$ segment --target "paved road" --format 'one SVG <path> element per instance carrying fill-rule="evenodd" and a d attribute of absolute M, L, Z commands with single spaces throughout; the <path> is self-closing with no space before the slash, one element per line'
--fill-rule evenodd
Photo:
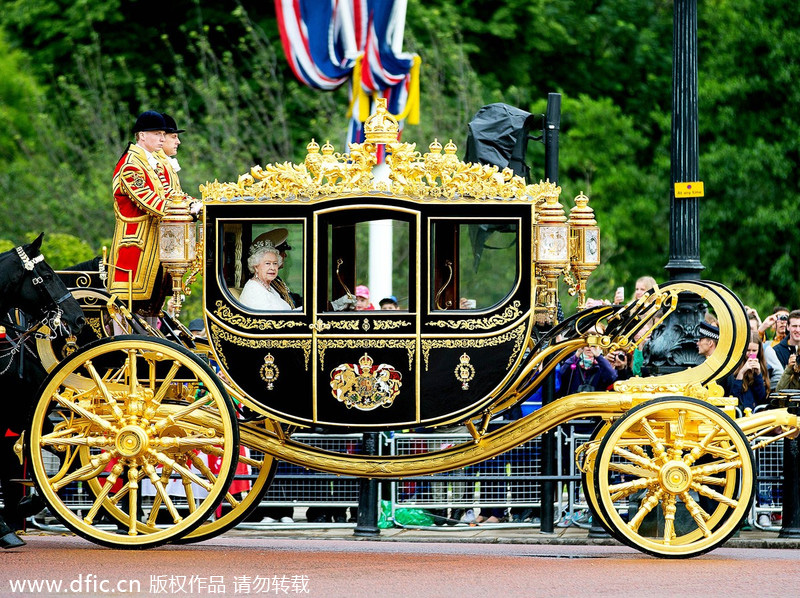
<path fill-rule="evenodd" d="M 686 560 L 658 560 L 621 546 L 584 546 L 360 541 L 223 536 L 197 545 L 165 547 L 143 551 L 124 551 L 101 548 L 73 536 L 27 535 L 28 547 L 0 553 L 0 596 L 36 595 L 129 596 L 206 596 L 212 594 L 230 596 L 308 596 L 314 598 L 373 598 L 570 597 L 574 596 L 655 597 L 784 597 L 795 594 L 800 575 L 800 550 L 722 548 L 698 558 Z M 14 592 L 10 580 L 45 580 L 61 584 L 61 589 Z"/>

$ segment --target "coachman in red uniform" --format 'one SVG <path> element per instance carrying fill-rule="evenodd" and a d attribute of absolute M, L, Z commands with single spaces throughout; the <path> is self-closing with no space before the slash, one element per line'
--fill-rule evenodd
<path fill-rule="evenodd" d="M 123 299 L 128 300 L 129 288 L 135 311 L 144 315 L 157 315 L 171 286 L 169 277 L 160 266 L 158 254 L 158 224 L 165 213 L 169 199 L 163 167 L 154 155 L 162 149 L 167 127 L 161 112 L 147 111 L 138 117 L 133 130 L 136 139 L 135 143 L 131 143 L 116 165 L 113 180 L 114 205 L 116 224 L 110 257 L 113 268 L 110 276 L 109 290 Z"/>

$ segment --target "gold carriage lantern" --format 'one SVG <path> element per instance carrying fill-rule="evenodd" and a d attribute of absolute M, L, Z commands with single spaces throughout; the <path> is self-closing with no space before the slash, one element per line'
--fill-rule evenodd
<path fill-rule="evenodd" d="M 196 233 L 195 223 L 190 211 L 189 203 L 182 199 L 173 202 L 168 206 L 159 226 L 159 258 L 164 269 L 171 275 L 172 281 L 175 317 L 179 316 L 181 307 L 182 280 L 190 266 L 195 259 Z"/>
<path fill-rule="evenodd" d="M 546 182 L 543 194 L 544 202 L 537 207 L 536 221 L 534 227 L 534 238 L 535 248 L 534 257 L 537 276 L 544 279 L 545 285 L 537 294 L 537 324 L 553 324 L 555 320 L 557 296 L 557 282 L 560 275 L 564 273 L 570 264 L 569 247 L 569 227 L 563 206 L 558 202 L 561 188 L 550 182 Z"/>
<path fill-rule="evenodd" d="M 578 307 L 583 308 L 585 304 L 586 282 L 591 273 L 596 269 L 600 262 L 599 231 L 594 215 L 593 209 L 588 206 L 589 198 L 581 192 L 575 199 L 575 205 L 571 211 L 569 220 L 570 234 L 569 244 L 570 250 L 570 267 L 575 279 L 575 284 L 570 290 L 570 294 L 578 293 Z"/>

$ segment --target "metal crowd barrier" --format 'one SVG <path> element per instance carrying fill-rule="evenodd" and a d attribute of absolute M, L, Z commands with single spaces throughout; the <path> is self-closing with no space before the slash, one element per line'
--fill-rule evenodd
<path fill-rule="evenodd" d="M 415 508 L 440 513 L 449 510 L 451 525 L 469 509 L 499 509 L 509 514 L 508 520 L 520 524 L 539 526 L 538 512 L 541 506 L 541 439 L 537 438 L 493 459 L 451 472 L 379 483 L 379 500 L 388 502 L 392 519 L 399 509 Z M 264 508 L 292 506 L 296 510 L 312 507 L 357 507 L 359 499 L 359 478 L 321 473 L 284 462 L 279 462 L 273 483 L 248 522 L 252 524 L 262 521 Z M 581 484 L 581 476 L 574 461 L 575 449 L 588 440 L 591 423 L 577 420 L 558 427 L 555 432 L 558 441 L 556 456 L 560 464 L 554 510 L 559 526 L 577 525 L 589 528 L 591 523 Z M 778 441 L 757 451 L 757 496 L 750 515 L 750 523 L 760 528 L 777 531 L 781 527 L 783 464 L 783 441 Z M 465 433 L 383 433 L 378 444 L 378 454 L 410 454 L 446 448 L 452 444 L 469 441 L 471 437 Z M 313 446 L 336 452 L 360 453 L 362 434 L 294 434 L 293 438 Z M 69 494 L 65 502 L 77 511 L 89 510 L 95 497 L 78 481 L 67 487 Z M 253 475 L 236 476 L 245 481 Z M 176 506 L 183 506 L 178 498 Z M 54 457 L 54 468 L 59 465 Z"/>

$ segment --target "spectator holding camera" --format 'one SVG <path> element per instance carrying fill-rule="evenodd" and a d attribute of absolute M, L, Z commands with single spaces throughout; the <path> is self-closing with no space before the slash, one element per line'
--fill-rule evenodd
<path fill-rule="evenodd" d="M 603 355 L 599 347 L 586 346 L 580 349 L 563 363 L 560 373 L 560 388 L 557 396 L 565 396 L 580 392 L 605 391 L 617 378 L 617 372 Z"/>
<path fill-rule="evenodd" d="M 608 355 L 607 359 L 612 366 L 616 371 L 616 380 L 626 380 L 633 376 L 632 365 L 632 354 L 627 353 L 621 349 L 617 349 Z"/>
<path fill-rule="evenodd" d="M 764 319 L 759 326 L 758 331 L 762 339 L 764 340 L 772 347 L 781 342 L 786 335 L 786 330 L 788 322 L 789 312 L 788 308 L 781 306 L 775 306 L 771 315 Z M 767 333 L 771 328 L 774 332 L 772 340 L 766 340 Z"/>
<path fill-rule="evenodd" d="M 781 364 L 785 369 L 788 364 L 790 357 L 796 354 L 798 345 L 800 345 L 800 310 L 794 310 L 788 314 L 788 319 L 786 329 L 786 334 L 780 342 L 774 346 L 775 352 Z"/>
<path fill-rule="evenodd" d="M 647 276 L 642 276 L 636 280 L 633 299 L 637 300 L 643 296 L 645 292 L 656 286 L 657 282 L 653 277 Z M 613 304 L 618 305 L 624 303 L 624 287 L 618 287 L 615 293 Z"/>
<path fill-rule="evenodd" d="M 757 332 L 752 332 L 746 355 L 735 371 L 730 384 L 730 394 L 739 398 L 739 408 L 743 411 L 748 408 L 752 410 L 758 405 L 766 403 L 770 387 L 770 380 L 768 368 L 764 355 L 764 350 Z"/>
<path fill-rule="evenodd" d="M 774 324 L 766 324 L 762 322 L 756 310 L 745 305 L 745 309 L 747 313 L 751 331 L 758 335 L 759 339 L 763 346 L 763 356 L 766 362 L 771 387 L 775 388 L 784 370 L 784 367 L 779 360 L 773 348 L 772 341 L 764 341 L 766 331 L 776 323 L 780 323 L 781 333 L 781 338 L 785 329 L 786 319 L 788 319 L 788 312 L 781 306 L 776 307 L 768 318 Z M 786 314 L 780 313 L 782 310 Z M 779 317 L 784 319 L 778 320 Z"/>
<path fill-rule="evenodd" d="M 792 354 L 789 359 L 788 363 L 777 385 L 776 390 L 780 391 L 785 390 L 800 390 L 800 364 L 797 363 L 797 354 Z"/>

